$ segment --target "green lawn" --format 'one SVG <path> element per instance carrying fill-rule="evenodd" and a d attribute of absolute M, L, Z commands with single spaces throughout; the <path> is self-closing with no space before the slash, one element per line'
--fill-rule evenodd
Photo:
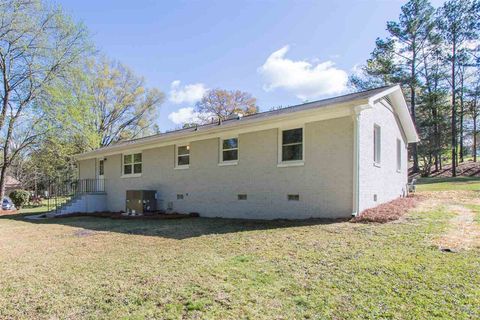
<path fill-rule="evenodd" d="M 55 204 L 58 206 L 67 202 L 70 198 L 71 197 L 58 197 L 57 200 L 53 199 L 49 200 L 45 199 L 41 201 L 40 205 L 28 205 L 23 208 L 22 207 L 21 213 L 26 214 L 37 214 L 47 212 L 52 210 L 55 208 Z"/>
<path fill-rule="evenodd" d="M 458 177 L 456 178 L 422 178 L 417 181 L 417 190 L 421 192 L 422 191 L 435 191 L 458 190 L 467 190 L 480 191 L 480 177 Z"/>
<path fill-rule="evenodd" d="M 165 319 L 419 319 L 423 318 L 470 319 L 480 318 L 480 250 L 476 249 L 450 253 L 441 252 L 432 242 L 447 230 L 452 214 L 443 205 L 423 211 L 414 211 L 401 221 L 385 224 L 355 224 L 347 222 L 263 222 L 198 218 L 181 220 L 130 221 L 95 218 L 69 218 L 49 220 L 34 223 L 23 220 L 21 215 L 0 217 L 0 319 Z M 473 203 L 478 195 L 469 190 L 465 196 Z M 462 182 L 455 182 L 450 185 L 461 184 L 462 188 L 471 188 Z"/>

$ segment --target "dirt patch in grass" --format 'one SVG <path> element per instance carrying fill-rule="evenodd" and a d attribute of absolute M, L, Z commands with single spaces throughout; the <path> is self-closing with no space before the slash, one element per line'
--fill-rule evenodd
<path fill-rule="evenodd" d="M 389 202 L 380 205 L 376 207 L 365 210 L 359 215 L 350 220 L 351 222 L 358 223 L 385 223 L 391 221 L 397 220 L 405 214 L 409 210 L 417 206 L 420 196 L 410 196 L 405 198 L 399 198 Z"/>
<path fill-rule="evenodd" d="M 475 214 L 472 210 L 461 205 L 450 205 L 448 207 L 449 211 L 456 213 L 455 217 L 451 219 L 449 223 L 450 227 L 447 233 L 437 239 L 436 243 L 442 251 L 451 251 L 466 250 L 480 246 L 480 227 L 475 222 Z"/>

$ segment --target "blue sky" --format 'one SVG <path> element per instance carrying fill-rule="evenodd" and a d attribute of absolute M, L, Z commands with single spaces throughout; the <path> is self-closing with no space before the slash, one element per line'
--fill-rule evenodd
<path fill-rule="evenodd" d="M 403 1 L 338 1 L 210 1 L 96 0 L 58 0 L 65 10 L 76 19 L 84 22 L 91 31 L 96 46 L 108 56 L 129 66 L 139 75 L 145 77 L 147 86 L 160 88 L 166 95 L 166 101 L 161 107 L 158 123 L 162 131 L 178 127 L 180 121 L 193 117 L 192 108 L 203 91 L 209 88 L 237 89 L 249 92 L 258 99 L 259 110 L 267 110 L 274 106 L 289 105 L 340 94 L 345 91 L 345 79 L 355 66 L 364 62 L 373 48 L 375 38 L 385 36 L 386 21 L 397 18 Z M 431 2 L 436 7 L 444 1 L 436 0 Z"/>

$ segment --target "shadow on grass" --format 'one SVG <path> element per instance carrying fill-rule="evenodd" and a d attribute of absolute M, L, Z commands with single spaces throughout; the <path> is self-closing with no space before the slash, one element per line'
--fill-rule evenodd
<path fill-rule="evenodd" d="M 272 229 L 340 223 L 349 219 L 319 219 L 297 220 L 255 220 L 212 218 L 192 218 L 176 219 L 154 220 L 126 220 L 92 217 L 80 217 L 58 218 L 39 220 L 29 220 L 23 219 L 30 213 L 20 213 L 18 214 L 0 216 L 0 221 L 5 219 L 25 222 L 42 225 L 62 225 L 85 229 L 93 231 L 101 231 L 112 232 L 136 235 L 155 236 L 180 240 L 195 237 L 206 235 L 224 234 L 258 230 L 268 230 Z"/>

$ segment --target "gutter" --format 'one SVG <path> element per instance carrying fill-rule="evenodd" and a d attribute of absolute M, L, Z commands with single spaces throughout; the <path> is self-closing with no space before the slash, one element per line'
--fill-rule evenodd
<path fill-rule="evenodd" d="M 153 147 L 161 143 L 175 142 L 182 139 L 187 139 L 193 137 L 197 137 L 197 139 L 210 134 L 217 134 L 241 128 L 246 130 L 265 125 L 269 123 L 275 123 L 285 121 L 295 121 L 304 118 L 314 117 L 316 115 L 322 115 L 335 114 L 341 108 L 350 108 L 354 106 L 351 101 L 323 106 L 318 108 L 312 108 L 305 110 L 292 111 L 287 113 L 283 113 L 277 114 L 267 117 L 249 119 L 247 116 L 239 120 L 234 120 L 222 123 L 221 125 L 210 125 L 206 128 L 199 127 L 195 129 L 169 133 L 142 138 L 135 140 L 126 141 L 122 143 L 80 154 L 74 155 L 74 159 L 78 161 L 107 155 L 120 153 L 124 150 L 128 150 L 145 147 Z M 357 99 L 356 103 L 363 103 L 367 101 L 366 99 Z M 347 110 L 345 116 L 349 116 Z"/>

